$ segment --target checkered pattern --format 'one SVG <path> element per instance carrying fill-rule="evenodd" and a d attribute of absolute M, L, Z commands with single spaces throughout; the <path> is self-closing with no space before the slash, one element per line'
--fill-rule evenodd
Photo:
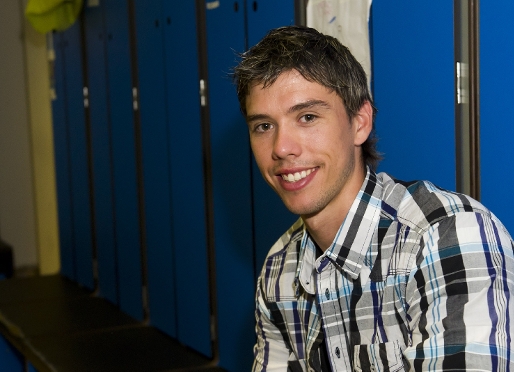
<path fill-rule="evenodd" d="M 513 319 L 514 311 L 514 260 L 512 239 L 499 220 L 478 202 L 466 196 L 440 189 L 428 182 L 400 182 L 383 173 L 376 174 L 368 169 L 365 181 L 331 247 L 320 257 L 316 258 L 316 248 L 300 218 L 273 246 L 266 259 L 258 283 L 256 304 L 257 334 L 253 371 L 321 371 L 322 355 L 319 346 L 324 337 L 332 371 L 463 371 L 514 371 Z"/>

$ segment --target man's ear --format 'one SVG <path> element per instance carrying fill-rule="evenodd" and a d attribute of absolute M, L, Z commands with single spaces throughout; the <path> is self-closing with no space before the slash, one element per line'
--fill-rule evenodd
<path fill-rule="evenodd" d="M 372 131 L 373 123 L 373 110 L 370 102 L 366 101 L 361 107 L 357 113 L 352 119 L 353 123 L 352 124 L 355 131 L 354 134 L 354 145 L 359 146 L 363 144 L 367 139 Z"/>

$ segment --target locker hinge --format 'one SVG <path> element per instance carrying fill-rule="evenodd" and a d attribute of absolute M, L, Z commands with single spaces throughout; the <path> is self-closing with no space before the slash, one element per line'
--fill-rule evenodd
<path fill-rule="evenodd" d="M 200 98 L 201 106 L 204 107 L 206 106 L 206 84 L 204 79 L 200 79 L 199 85 L 200 83 L 200 89 L 199 94 L 200 92 Z"/>
<path fill-rule="evenodd" d="M 47 58 L 49 70 L 50 82 L 50 97 L 52 101 L 57 100 L 56 87 L 55 76 L 54 76 L 56 56 L 54 46 L 53 35 L 50 31 L 47 34 Z"/>
<path fill-rule="evenodd" d="M 133 87 L 132 89 L 133 103 L 133 110 L 136 111 L 138 110 L 138 92 L 137 87 Z"/>
<path fill-rule="evenodd" d="M 142 307 L 144 312 L 147 313 L 148 311 L 148 291 L 147 286 L 143 285 L 141 288 L 142 302 Z"/>
<path fill-rule="evenodd" d="M 83 98 L 84 108 L 88 108 L 89 106 L 89 96 L 88 87 L 83 87 Z"/>
<path fill-rule="evenodd" d="M 216 326 L 216 319 L 214 315 L 211 315 L 210 320 L 210 325 L 211 341 L 215 341 L 217 337 Z"/>
<path fill-rule="evenodd" d="M 469 94 L 468 85 L 469 87 L 468 78 L 468 64 L 461 62 L 456 62 L 456 70 L 457 80 L 456 84 L 457 94 L 457 104 L 467 104 L 469 101 Z"/>

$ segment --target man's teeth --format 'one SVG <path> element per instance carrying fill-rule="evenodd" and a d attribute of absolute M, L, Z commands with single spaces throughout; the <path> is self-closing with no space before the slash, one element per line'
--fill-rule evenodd
<path fill-rule="evenodd" d="M 284 180 L 288 182 L 296 182 L 306 177 L 312 173 L 313 169 L 308 169 L 310 170 L 306 170 L 299 172 L 286 174 L 282 174 L 283 181 Z"/>

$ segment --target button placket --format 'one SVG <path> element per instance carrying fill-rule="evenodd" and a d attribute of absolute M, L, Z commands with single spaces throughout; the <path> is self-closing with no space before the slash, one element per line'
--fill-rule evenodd
<path fill-rule="evenodd" d="M 344 333 L 345 326 L 343 323 L 344 321 L 340 312 L 338 300 L 335 296 L 338 292 L 336 287 L 336 283 L 341 283 L 342 279 L 338 271 L 330 260 L 326 260 L 327 265 L 323 265 L 323 270 L 318 271 L 317 290 L 317 297 L 319 302 L 320 314 L 324 326 L 328 324 L 329 332 L 325 326 L 325 339 L 330 360 L 333 367 L 338 371 L 351 370 L 350 359 L 347 353 L 347 348 L 345 340 L 346 336 Z"/>

